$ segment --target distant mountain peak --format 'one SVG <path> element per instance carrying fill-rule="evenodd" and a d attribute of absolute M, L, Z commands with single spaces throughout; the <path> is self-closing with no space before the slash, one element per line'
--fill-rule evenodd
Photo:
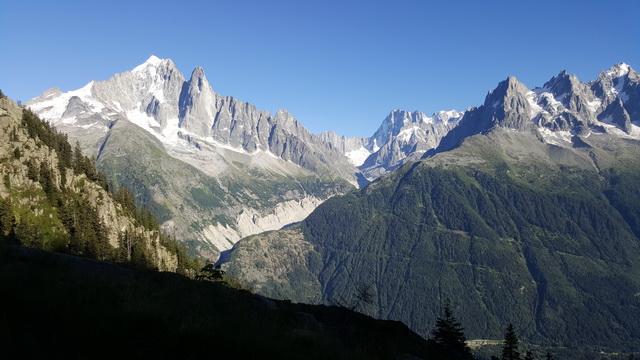
<path fill-rule="evenodd" d="M 516 94 L 525 94 L 529 91 L 527 87 L 523 84 L 518 81 L 514 76 L 511 76 L 499 83 L 497 87 L 486 96 L 484 106 L 496 108 L 501 107 L 505 103 L 505 99 L 512 97 Z"/>
<path fill-rule="evenodd" d="M 151 55 L 146 61 L 146 63 L 159 63 L 163 60 L 154 55 Z"/>
<path fill-rule="evenodd" d="M 206 89 L 210 86 L 206 78 L 205 72 L 203 68 L 199 66 L 197 66 L 193 71 L 191 77 L 190 81 L 189 81 L 192 87 L 197 87 L 199 92 L 204 90 L 202 89 Z"/>
<path fill-rule="evenodd" d="M 618 78 L 627 75 L 632 69 L 629 65 L 623 62 L 624 63 L 618 63 L 613 66 L 608 70 L 607 69 L 606 74 L 614 78 Z"/>
<path fill-rule="evenodd" d="M 152 54 L 144 63 L 143 63 L 139 65 L 132 70 L 133 73 L 144 72 L 146 69 L 151 68 L 156 68 L 167 62 L 172 60 L 169 60 L 161 59 Z"/>

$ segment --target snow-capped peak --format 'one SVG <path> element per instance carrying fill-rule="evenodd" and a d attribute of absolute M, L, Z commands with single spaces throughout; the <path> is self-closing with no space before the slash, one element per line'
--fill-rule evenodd
<path fill-rule="evenodd" d="M 144 63 L 136 67 L 131 71 L 135 73 L 137 72 L 141 72 L 150 67 L 158 67 L 165 60 L 163 60 L 159 58 L 154 55 L 151 55 Z"/>
<path fill-rule="evenodd" d="M 630 67 L 628 64 L 624 63 L 618 63 L 620 64 L 616 64 L 607 71 L 606 74 L 613 78 L 618 78 L 627 75 L 630 71 Z"/>
<path fill-rule="evenodd" d="M 451 110 L 447 111 L 439 111 L 433 114 L 431 118 L 433 122 L 437 124 L 442 123 L 454 122 L 462 116 L 464 112 L 461 113 L 455 110 Z"/>

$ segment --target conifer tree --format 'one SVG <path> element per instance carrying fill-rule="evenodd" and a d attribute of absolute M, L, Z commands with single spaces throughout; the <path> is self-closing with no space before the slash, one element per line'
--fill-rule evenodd
<path fill-rule="evenodd" d="M 501 360 L 521 360 L 520 354 L 518 350 L 518 343 L 519 341 L 516 335 L 514 326 L 510 323 L 507 327 L 504 338 L 504 344 L 503 346 Z"/>
<path fill-rule="evenodd" d="M 27 177 L 31 180 L 37 182 L 39 179 L 39 171 L 34 161 L 30 159 L 27 163 Z"/>
<path fill-rule="evenodd" d="M 448 298 L 445 303 L 444 313 L 444 317 L 437 317 L 435 328 L 432 332 L 435 340 L 442 352 L 452 359 L 473 359 L 470 348 L 466 343 L 466 338 L 464 334 L 464 329 L 460 322 L 452 315 L 450 301 Z"/>
<path fill-rule="evenodd" d="M 41 162 L 40 165 L 39 177 L 39 181 L 41 185 L 49 200 L 53 200 L 55 196 L 55 188 L 53 176 L 52 172 L 49 166 L 46 162 Z"/>
<path fill-rule="evenodd" d="M 42 235 L 39 230 L 36 226 L 31 219 L 25 218 L 18 222 L 17 223 L 15 229 L 16 237 L 19 241 L 21 245 L 31 247 L 43 249 L 43 242 Z"/>
<path fill-rule="evenodd" d="M 10 202 L 0 198 L 0 239 L 3 239 L 5 241 L 12 242 L 13 240 L 16 222 L 13 213 Z"/>
<path fill-rule="evenodd" d="M 75 174 L 77 175 L 84 172 L 83 165 L 84 167 L 84 157 L 81 150 L 79 142 L 76 141 L 72 156 L 72 164 Z"/>

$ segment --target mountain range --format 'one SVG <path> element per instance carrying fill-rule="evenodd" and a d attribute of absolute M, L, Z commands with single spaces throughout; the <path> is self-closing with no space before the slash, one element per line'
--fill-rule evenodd
<path fill-rule="evenodd" d="M 530 89 L 512 77 L 500 82 L 479 107 L 467 109 L 435 147 L 426 151 L 418 161 L 410 162 L 378 178 L 362 189 L 328 199 L 298 225 L 249 237 L 235 244 L 222 268 L 252 285 L 258 292 L 273 297 L 313 303 L 337 302 L 360 284 L 371 285 L 373 303 L 366 312 L 377 318 L 400 320 L 425 337 L 445 299 L 449 299 L 471 339 L 500 339 L 503 324 L 512 322 L 528 342 L 568 349 L 568 358 L 593 358 L 600 350 L 632 351 L 640 345 L 640 188 L 640 76 L 627 64 L 617 64 L 587 84 L 563 71 L 539 88 Z"/>
<path fill-rule="evenodd" d="M 33 111 L 79 142 L 84 151 L 96 156 L 98 166 L 116 186 L 126 186 L 136 194 L 138 203 L 151 209 L 162 221 L 164 230 L 179 235 L 194 251 L 211 255 L 230 248 L 239 238 L 267 230 L 274 230 L 302 219 L 327 198 L 359 187 L 412 159 L 417 159 L 426 151 L 437 145 L 444 134 L 453 127 L 463 114 L 455 111 L 439 112 L 430 117 L 418 112 L 392 111 L 372 138 L 346 138 L 330 132 L 314 135 L 284 109 L 273 115 L 232 97 L 219 95 L 213 91 L 202 68 L 196 68 L 187 81 L 171 60 L 153 56 L 131 71 L 118 74 L 105 81 L 92 81 L 81 89 L 64 93 L 53 88 L 25 104 Z"/>
<path fill-rule="evenodd" d="M 67 141 L 67 136 L 8 98 L 0 91 L 0 199 L 0 286 L 3 290 L 0 305 L 4 310 L 0 324 L 0 355 L 1 359 L 62 358 L 147 358 L 164 359 L 209 357 L 213 354 L 228 359 L 262 358 L 367 359 L 412 358 L 449 359 L 452 351 L 414 333 L 400 322 L 377 320 L 343 307 L 300 304 L 269 299 L 247 291 L 240 282 L 228 277 L 214 280 L 201 259 L 189 259 L 185 247 L 159 230 L 158 222 L 147 210 L 136 208 L 132 194 L 122 188 L 111 189 L 104 175 L 96 170 L 93 161 Z"/>

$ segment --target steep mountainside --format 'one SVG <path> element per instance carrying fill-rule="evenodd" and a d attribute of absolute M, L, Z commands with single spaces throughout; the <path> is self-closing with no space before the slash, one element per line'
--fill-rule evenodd
<path fill-rule="evenodd" d="M 470 338 L 501 338 L 503 324 L 512 322 L 527 341 L 598 352 L 601 348 L 626 351 L 640 348 L 640 190 L 640 119 L 635 111 L 640 100 L 637 93 L 639 76 L 624 63 L 602 73 L 596 81 L 586 84 L 563 72 L 539 89 L 529 90 L 512 77 L 501 83 L 487 97 L 483 106 L 467 110 L 456 126 L 443 137 L 437 149 L 427 152 L 422 160 L 404 166 L 360 190 L 325 202 L 298 226 L 282 231 L 252 236 L 237 243 L 224 266 L 230 272 L 252 283 L 261 293 L 300 301 L 323 302 L 336 300 L 357 283 L 373 283 L 375 303 L 368 312 L 376 317 L 404 321 L 413 329 L 425 335 L 438 313 L 437 305 L 450 297 Z M 279 251 L 263 251 L 268 247 Z"/>
<path fill-rule="evenodd" d="M 113 195 L 107 191 L 104 175 L 96 172 L 94 164 L 77 149 L 73 150 L 65 135 L 59 133 L 28 110 L 23 109 L 7 98 L 0 98 L 0 176 L 3 180 L 0 184 L 0 239 L 4 241 L 44 249 L 71 253 L 101 259 L 130 262 L 137 266 L 173 271 L 185 271 L 186 252 L 175 244 L 175 240 L 160 233 L 158 225 L 149 213 L 136 209 L 130 194 L 122 190 Z"/>
<path fill-rule="evenodd" d="M 51 89 L 27 103 L 28 107 L 80 143 L 85 152 L 96 155 L 98 165 L 114 183 L 125 185 L 134 192 L 139 203 L 151 209 L 163 221 L 163 228 L 179 235 L 202 253 L 214 253 L 229 248 L 241 237 L 267 230 L 277 229 L 302 219 L 327 198 L 361 186 L 408 161 L 417 159 L 426 151 L 438 145 L 443 135 L 457 123 L 463 113 L 439 112 L 430 117 L 418 112 L 393 111 L 371 138 L 347 138 L 334 133 L 312 134 L 284 109 L 273 115 L 232 97 L 219 95 L 213 91 L 201 67 L 196 68 L 188 80 L 177 69 L 172 61 L 151 56 L 144 64 L 105 81 L 92 81 L 81 89 L 64 93 L 57 89 Z"/>
<path fill-rule="evenodd" d="M 330 196 L 353 189 L 357 171 L 342 154 L 308 131 L 286 111 L 281 110 L 274 116 L 247 103 L 214 93 L 201 68 L 196 68 L 188 82 L 171 61 L 151 57 L 148 61 L 129 72 L 118 74 L 106 81 L 92 82 L 80 90 L 63 93 L 56 89 L 50 90 L 27 104 L 33 111 L 52 122 L 91 153 L 96 154 L 98 167 L 103 170 L 114 183 L 126 186 L 134 192 L 139 203 L 152 209 L 163 221 L 163 228 L 180 236 L 204 253 L 227 249 L 241 237 L 266 230 L 276 229 L 302 219 L 321 202 Z"/>

